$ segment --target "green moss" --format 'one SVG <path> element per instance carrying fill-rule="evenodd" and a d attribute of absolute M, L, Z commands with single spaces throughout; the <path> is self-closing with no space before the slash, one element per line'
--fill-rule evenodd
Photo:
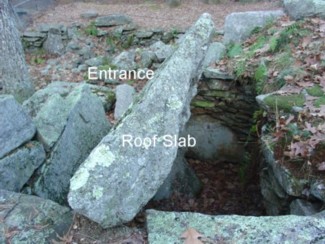
<path fill-rule="evenodd" d="M 276 52 L 278 45 L 278 38 L 274 36 L 270 38 L 269 45 L 269 51 L 273 53 Z"/>
<path fill-rule="evenodd" d="M 227 56 L 230 58 L 232 58 L 239 55 L 243 53 L 243 50 L 240 44 L 234 44 L 230 45 L 228 49 Z"/>
<path fill-rule="evenodd" d="M 312 96 L 319 97 L 323 96 L 324 95 L 324 91 L 321 89 L 323 88 L 318 85 L 314 85 L 313 87 L 309 88 L 306 89 L 308 94 Z"/>
<path fill-rule="evenodd" d="M 268 71 L 266 65 L 263 63 L 261 63 L 256 70 L 254 74 L 254 79 L 256 83 L 255 86 L 256 86 L 256 90 L 257 94 L 261 94 L 264 90 L 265 82 L 268 76 Z"/>
<path fill-rule="evenodd" d="M 244 75 L 244 74 L 246 70 L 246 60 L 241 60 L 239 61 L 235 64 L 234 71 L 236 78 L 238 78 Z"/>
<path fill-rule="evenodd" d="M 287 112 L 290 112 L 293 106 L 303 106 L 305 101 L 304 96 L 301 94 L 296 94 L 294 95 L 271 95 L 267 97 L 266 97 L 264 101 L 266 105 L 275 110 L 277 105 L 278 109 L 279 110 L 283 110 Z"/>
<path fill-rule="evenodd" d="M 94 22 L 92 22 L 84 29 L 86 30 L 84 30 L 87 35 L 96 36 L 98 35 L 98 29 L 96 27 Z"/>
<path fill-rule="evenodd" d="M 316 107 L 320 107 L 321 105 L 325 105 L 325 96 L 322 96 L 318 98 L 314 103 L 314 104 Z"/>
<path fill-rule="evenodd" d="M 123 47 L 121 48 L 127 49 L 131 47 L 134 41 L 135 36 L 134 34 L 130 34 L 130 36 L 129 34 L 125 42 L 123 42 L 121 46 Z"/>
<path fill-rule="evenodd" d="M 104 64 L 106 65 L 102 65 L 98 67 L 98 70 L 107 70 L 111 69 L 112 70 L 116 70 L 117 68 L 118 67 L 112 64 Z"/>
<path fill-rule="evenodd" d="M 255 54 L 256 50 L 263 48 L 266 42 L 266 38 L 263 36 L 258 37 L 257 39 L 249 48 L 248 56 L 251 57 Z"/>
<path fill-rule="evenodd" d="M 286 47 L 289 43 L 291 43 L 295 45 L 298 45 L 302 37 L 307 36 L 311 34 L 309 30 L 304 28 L 303 27 L 303 22 L 299 21 L 297 21 L 283 29 L 277 37 L 275 37 L 276 39 L 273 38 L 272 43 L 272 51 L 274 52 L 279 51 Z"/>
<path fill-rule="evenodd" d="M 44 64 L 46 60 L 44 58 L 37 56 L 34 57 L 30 60 L 32 60 L 32 64 L 37 64 L 35 65 Z"/>
<path fill-rule="evenodd" d="M 215 106 L 214 102 L 209 101 L 195 100 L 193 101 L 192 101 L 191 105 L 196 107 L 207 108 L 213 108 Z"/>
<path fill-rule="evenodd" d="M 278 54 L 274 56 L 273 63 L 273 67 L 277 69 L 283 70 L 284 69 L 288 69 L 293 64 L 294 60 L 291 54 L 291 50 L 285 50 L 287 51 Z"/>
<path fill-rule="evenodd" d="M 235 98 L 236 96 L 235 94 L 228 91 L 214 90 L 210 91 L 209 90 L 206 94 L 205 92 L 205 96 L 212 97 L 230 98 Z"/>
<path fill-rule="evenodd" d="M 114 103 L 116 99 L 116 96 L 114 92 L 112 91 L 108 91 L 106 95 L 106 101 L 110 103 Z"/>

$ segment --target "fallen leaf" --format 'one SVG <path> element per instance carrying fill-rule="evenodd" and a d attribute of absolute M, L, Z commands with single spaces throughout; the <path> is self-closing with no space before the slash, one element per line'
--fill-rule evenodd
<path fill-rule="evenodd" d="M 290 114 L 288 118 L 286 119 L 285 124 L 286 125 L 288 125 L 295 117 L 294 116 Z"/>
<path fill-rule="evenodd" d="M 181 238 L 184 238 L 184 244 L 203 244 L 203 243 L 199 238 L 203 237 L 198 231 L 193 228 L 190 227 L 182 234 Z"/>
<path fill-rule="evenodd" d="M 325 161 L 319 164 L 317 169 L 320 171 L 325 171 Z"/>
<path fill-rule="evenodd" d="M 313 134 L 315 134 L 317 131 L 317 129 L 311 125 L 311 124 L 306 121 L 305 124 L 306 128 L 304 130 L 311 132 Z"/>

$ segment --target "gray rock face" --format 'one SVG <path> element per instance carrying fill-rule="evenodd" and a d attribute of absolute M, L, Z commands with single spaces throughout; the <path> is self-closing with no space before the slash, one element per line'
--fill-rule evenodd
<path fill-rule="evenodd" d="M 266 161 L 268 165 L 272 170 L 272 175 L 273 173 L 275 177 L 279 184 L 284 190 L 288 195 L 297 197 L 301 196 L 305 187 L 309 180 L 305 179 L 299 179 L 292 175 L 288 169 L 284 166 L 276 162 L 274 158 L 274 154 L 271 148 L 270 149 L 269 139 L 271 139 L 265 136 L 262 136 L 261 139 L 262 147 L 262 151 Z"/>
<path fill-rule="evenodd" d="M 141 58 L 140 63 L 140 67 L 143 68 L 149 68 L 152 64 L 154 60 L 156 57 L 156 56 L 153 51 L 147 50 L 143 50 L 145 51 L 141 52 L 140 56 Z"/>
<path fill-rule="evenodd" d="M 13 150 L 17 148 L 23 144 L 31 139 L 35 134 L 36 128 L 31 119 L 23 109 L 19 103 L 15 100 L 13 96 L 9 95 L 0 95 L 0 155 L 0 159 Z"/>
<path fill-rule="evenodd" d="M 169 45 L 166 44 L 161 41 L 158 41 L 151 45 L 149 49 L 154 52 L 155 55 L 158 62 L 162 62 L 172 54 L 174 50 L 174 48 Z"/>
<path fill-rule="evenodd" d="M 104 62 L 104 57 L 102 56 L 98 56 L 100 57 L 96 57 L 86 60 L 85 63 L 86 64 L 89 66 L 97 66 L 97 67 L 103 64 Z"/>
<path fill-rule="evenodd" d="M 214 64 L 220 60 L 224 56 L 226 49 L 226 48 L 222 43 L 218 42 L 214 42 L 212 43 L 211 43 L 208 49 L 206 56 L 204 60 L 204 67 L 208 67 L 209 65 Z"/>
<path fill-rule="evenodd" d="M 73 215 L 69 208 L 61 206 L 51 201 L 42 199 L 38 197 L 11 192 L 3 190 L 0 190 L 0 239 L 0 243 L 5 243 L 20 244 L 24 243 L 29 244 L 34 243 L 45 244 L 52 243 L 52 241 L 62 242 L 57 236 L 63 237 L 68 231 L 73 221 Z"/>
<path fill-rule="evenodd" d="M 50 153 L 47 162 L 37 172 L 35 176 L 36 181 L 31 183 L 33 191 L 38 195 L 61 203 L 65 202 L 68 191 L 70 179 L 78 167 L 88 155 L 89 153 L 107 133 L 110 127 L 101 102 L 97 97 L 92 94 L 87 84 L 83 84 L 76 86 L 65 87 L 55 86 L 51 86 L 34 94 L 24 105 L 28 110 L 37 126 L 39 137 Z M 56 89 L 59 93 L 55 93 Z"/>
<path fill-rule="evenodd" d="M 173 243 L 182 243 L 181 235 L 190 227 L 199 232 L 203 237 L 208 238 L 209 243 L 233 243 L 240 244 L 279 243 L 324 243 L 325 218 L 317 215 L 308 217 L 302 216 L 295 216 L 291 215 L 287 216 L 265 217 L 238 216 L 234 215 L 222 216 L 223 215 L 215 216 L 205 215 L 197 213 L 191 213 L 163 212 L 152 210 L 147 210 L 147 220 L 148 240 L 150 244 Z"/>
<path fill-rule="evenodd" d="M 292 202 L 290 205 L 290 214 L 304 216 L 314 215 L 314 214 L 318 213 L 321 208 L 321 204 L 316 204 L 318 203 L 313 204 L 305 200 L 301 199 L 297 199 L 293 201 Z"/>
<path fill-rule="evenodd" d="M 232 13 L 226 17 L 225 21 L 224 32 L 224 43 L 239 42 L 243 41 L 248 38 L 251 32 L 254 28 L 263 26 L 273 19 L 278 18 L 284 15 L 283 11 L 279 10 L 275 11 L 256 11 L 244 12 Z"/>
<path fill-rule="evenodd" d="M 305 17 L 320 17 L 324 19 L 325 19 L 325 1 L 323 0 L 284 0 L 284 6 L 285 10 L 291 18 L 296 19 L 301 19 Z"/>
<path fill-rule="evenodd" d="M 133 99 L 135 94 L 135 90 L 132 86 L 125 84 L 121 84 L 123 85 L 118 85 L 116 88 L 116 100 L 114 114 L 114 118 L 116 119 L 120 119 L 121 117 L 131 104 L 133 101 Z"/>
<path fill-rule="evenodd" d="M 10 155 L 0 160 L 0 189 L 3 189 L 11 191 L 15 191 L 19 192 L 32 175 L 37 168 L 45 161 L 45 152 L 42 145 L 40 143 L 32 141 L 28 143 L 14 152 Z"/>
<path fill-rule="evenodd" d="M 128 110 L 120 121 L 92 152 L 70 181 L 70 191 L 68 197 L 70 206 L 75 210 L 106 227 L 117 225 L 131 220 L 154 195 L 167 177 L 170 171 L 178 150 L 177 145 L 166 143 L 165 135 L 178 136 L 190 115 L 189 104 L 196 92 L 196 83 L 202 71 L 202 62 L 214 28 L 210 15 L 204 14 L 190 30 L 171 58 L 165 62 L 155 76 L 146 86 L 136 100 L 132 108 Z M 148 145 L 148 140 L 141 145 L 134 141 L 124 142 L 124 134 L 138 140 L 152 139 L 152 146 Z M 156 137 L 156 143 L 153 142 Z"/>
<path fill-rule="evenodd" d="M 184 132 L 185 136 L 189 135 L 196 139 L 196 147 L 188 147 L 188 152 L 192 157 L 197 158 L 203 160 L 222 160 L 236 161 L 241 160 L 241 153 L 239 153 L 244 151 L 239 145 L 236 137 L 234 133 L 228 128 L 220 124 L 220 122 L 207 116 L 196 116 L 191 118 L 187 124 Z"/>
<path fill-rule="evenodd" d="M 228 74 L 230 73 L 223 72 L 218 69 L 213 68 L 209 67 L 204 71 L 204 73 L 203 74 L 205 78 L 215 79 L 226 80 L 234 80 L 235 78 L 234 76 L 230 75 Z"/>
<path fill-rule="evenodd" d="M 192 197 L 196 196 L 202 188 L 202 183 L 196 175 L 194 171 L 190 167 L 184 157 L 184 150 L 180 149 L 177 154 L 177 156 L 173 164 L 171 171 L 168 176 L 155 195 L 153 199 L 158 200 L 167 199 L 171 197 L 173 193 L 182 193 Z"/>
<path fill-rule="evenodd" d="M 124 15 L 117 14 L 115 15 L 102 16 L 97 18 L 96 17 L 95 24 L 98 27 L 106 27 L 123 25 L 130 24 L 132 21 L 132 19 Z"/>
<path fill-rule="evenodd" d="M 263 202 L 266 209 L 267 215 L 274 216 L 286 214 L 288 214 L 289 210 L 289 204 L 288 197 L 284 190 L 278 182 L 273 173 L 272 169 L 270 168 L 267 168 L 263 169 L 260 175 L 260 181 L 261 193 L 263 197 Z"/>
<path fill-rule="evenodd" d="M 124 51 L 114 58 L 112 62 L 118 69 L 123 70 L 135 70 L 137 67 L 137 65 L 135 61 L 135 50 L 130 50 L 128 51 Z"/>
<path fill-rule="evenodd" d="M 49 30 L 47 38 L 43 45 L 44 48 L 48 53 L 53 54 L 62 54 L 64 47 L 62 40 L 60 31 L 57 29 L 52 28 L 52 29 Z"/>

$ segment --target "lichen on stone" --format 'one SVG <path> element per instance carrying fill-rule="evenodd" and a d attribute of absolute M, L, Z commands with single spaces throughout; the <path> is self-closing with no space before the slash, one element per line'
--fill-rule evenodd
<path fill-rule="evenodd" d="M 70 184 L 70 188 L 73 192 L 74 191 L 81 188 L 82 187 L 87 183 L 89 177 L 89 173 L 87 169 L 85 168 L 80 168 L 72 178 L 71 177 Z"/>

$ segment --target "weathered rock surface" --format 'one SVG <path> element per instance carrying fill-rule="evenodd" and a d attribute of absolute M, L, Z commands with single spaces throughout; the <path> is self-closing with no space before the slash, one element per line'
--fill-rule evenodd
<path fill-rule="evenodd" d="M 181 193 L 191 197 L 195 197 L 199 192 L 201 190 L 202 184 L 200 180 L 196 175 L 194 171 L 188 164 L 184 156 L 184 150 L 180 149 L 177 154 L 177 156 L 174 162 L 171 170 L 168 176 L 158 190 L 153 199 L 158 200 L 167 199 L 171 197 L 173 193 Z"/>
<path fill-rule="evenodd" d="M 307 213 L 311 213 L 310 208 L 309 211 L 305 205 L 304 209 L 300 201 L 299 205 L 295 204 L 291 207 L 292 198 L 301 199 L 313 198 L 315 202 L 320 201 L 325 203 L 325 185 L 323 180 L 319 179 L 310 180 L 308 177 L 301 178 L 296 176 L 284 165 L 275 160 L 274 153 L 270 147 L 271 136 L 267 135 L 263 135 L 261 138 L 262 150 L 267 167 L 267 172 L 263 171 L 261 175 L 261 188 L 262 194 L 265 200 L 267 213 L 273 215 L 293 213 L 298 214 Z M 314 210 L 318 208 L 314 208 Z"/>
<path fill-rule="evenodd" d="M 96 18 L 95 23 L 96 26 L 99 27 L 106 27 L 123 25 L 130 24 L 132 21 L 132 19 L 127 16 L 123 15 L 115 14 L 113 15 L 103 16 Z"/>
<path fill-rule="evenodd" d="M 10 191 L 15 191 L 19 192 L 32 175 L 37 168 L 45 161 L 45 152 L 43 147 L 39 142 L 31 141 L 22 147 L 18 149 L 11 154 L 7 156 L 0 160 L 0 189 L 4 189 Z"/>
<path fill-rule="evenodd" d="M 70 191 L 68 197 L 70 206 L 75 210 L 106 227 L 117 225 L 131 220 L 154 195 L 167 177 L 170 171 L 178 150 L 177 146 L 166 147 L 163 136 L 167 135 L 178 136 L 190 115 L 189 104 L 196 91 L 196 83 L 202 71 L 202 64 L 214 27 L 210 14 L 204 14 L 190 30 L 168 62 L 164 63 L 153 79 L 148 83 L 142 92 L 137 98 L 132 108 L 126 112 L 121 120 L 91 153 L 72 178 L 70 182 Z M 130 135 L 134 138 L 157 138 L 155 146 L 142 145 L 138 147 L 127 144 L 123 146 L 122 135 Z"/>
<path fill-rule="evenodd" d="M 226 48 L 222 43 L 218 42 L 214 42 L 212 43 L 211 43 L 207 51 L 206 57 L 205 57 L 203 66 L 206 67 L 207 67 L 212 64 L 214 64 L 222 58 L 223 58 L 224 55 L 226 51 Z"/>
<path fill-rule="evenodd" d="M 242 159 L 242 154 L 239 152 L 243 152 L 243 148 L 239 144 L 235 134 L 228 128 L 220 124 L 220 122 L 208 116 L 192 116 L 187 124 L 184 132 L 184 136 L 190 136 L 196 138 L 196 145 L 193 147 L 189 147 L 187 152 L 192 157 L 203 160 L 215 160 L 222 161 L 226 160 L 233 161 L 237 161 Z"/>
<path fill-rule="evenodd" d="M 297 199 L 293 201 L 292 201 L 290 205 L 290 214 L 303 216 L 307 216 L 312 215 L 318 213 L 321 208 L 321 204 L 319 203 L 312 203 L 302 199 Z"/>
<path fill-rule="evenodd" d="M 135 70 L 137 67 L 137 65 L 135 61 L 135 50 L 131 50 L 127 51 L 124 51 L 122 52 L 114 58 L 112 62 L 118 69 L 123 70 Z"/>
<path fill-rule="evenodd" d="M 35 93 L 24 105 L 33 118 L 38 130 L 39 138 L 50 152 L 47 161 L 36 173 L 34 177 L 35 181 L 31 183 L 33 191 L 38 195 L 61 203 L 65 202 L 68 191 L 70 179 L 80 164 L 83 162 L 90 152 L 107 133 L 110 127 L 101 102 L 97 97 L 92 94 L 87 84 L 82 84 L 75 86 L 51 86 Z"/>
<path fill-rule="evenodd" d="M 256 217 L 231 215 L 225 216 L 220 215 L 216 216 L 205 215 L 197 213 L 191 213 L 163 212 L 152 210 L 147 210 L 147 220 L 148 240 L 150 244 L 175 243 L 183 243 L 185 239 L 181 239 L 181 235 L 189 228 L 193 228 L 210 241 L 209 243 L 234 243 L 242 244 L 247 243 L 251 244 L 268 243 L 324 243 L 325 237 L 324 233 L 325 225 L 325 219 L 319 215 L 311 216 L 307 217 L 303 216 L 292 216 L 294 215 L 271 217 Z"/>
<path fill-rule="evenodd" d="M 48 53 L 53 54 L 62 54 L 62 53 L 64 49 L 64 45 L 62 41 L 61 34 L 60 30 L 55 28 L 51 28 L 48 33 L 47 38 L 43 45 L 43 47 Z"/>
<path fill-rule="evenodd" d="M 234 80 L 235 78 L 235 77 L 226 72 L 221 71 L 218 69 L 213 68 L 209 67 L 204 71 L 204 73 L 203 74 L 205 78 L 213 79 L 228 80 Z"/>
<path fill-rule="evenodd" d="M 126 111 L 133 101 L 135 94 L 136 93 L 134 88 L 132 86 L 125 84 L 121 84 L 123 85 L 118 85 L 116 88 L 116 100 L 114 114 L 114 118 L 116 119 L 120 119 L 124 113 Z"/>
<path fill-rule="evenodd" d="M 324 19 L 325 19 L 325 1 L 323 0 L 285 0 L 283 1 L 285 10 L 288 14 L 288 15 L 294 19 L 301 19 L 305 17 L 320 17 Z"/>
<path fill-rule="evenodd" d="M 0 95 L 0 155 L 0 159 L 13 150 L 17 148 L 26 142 L 30 140 L 34 136 L 36 132 L 36 128 L 32 121 L 32 120 L 24 110 L 21 105 L 17 102 L 13 96 L 9 95 Z"/>
<path fill-rule="evenodd" d="M 69 228 L 73 221 L 73 215 L 69 208 L 61 206 L 51 201 L 42 199 L 38 197 L 11 192 L 0 189 L 0 243 L 23 244 L 21 243 L 31 244 L 35 243 L 42 244 L 52 243 L 52 241 L 61 241 L 58 237 L 63 237 L 68 232 Z"/>
<path fill-rule="evenodd" d="M 224 43 L 239 42 L 243 41 L 248 38 L 251 32 L 254 28 L 263 26 L 273 19 L 278 18 L 284 15 L 283 10 L 279 10 L 275 11 L 254 11 L 244 12 L 232 13 L 226 17 L 225 21 L 224 32 Z"/>
<path fill-rule="evenodd" d="M 161 41 L 158 41 L 151 45 L 149 49 L 154 52 L 155 55 L 158 62 L 162 62 L 172 54 L 174 50 L 174 48 L 169 45 L 166 44 Z"/>

